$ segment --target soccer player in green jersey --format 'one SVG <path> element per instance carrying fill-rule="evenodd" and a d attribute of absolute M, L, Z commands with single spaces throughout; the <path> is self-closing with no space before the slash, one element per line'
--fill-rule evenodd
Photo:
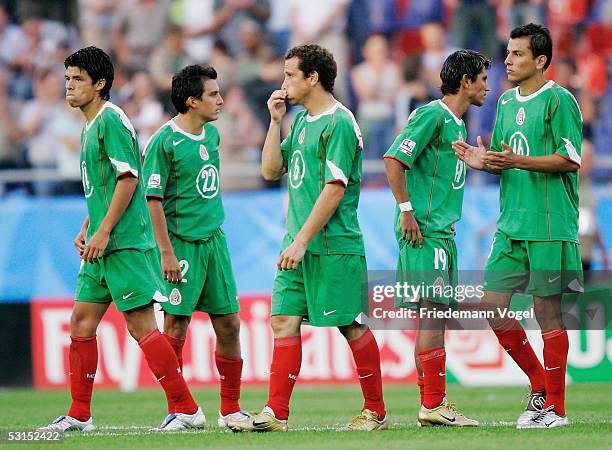
<path fill-rule="evenodd" d="M 152 302 L 166 302 L 151 223 L 140 178 L 140 158 L 135 131 L 124 112 L 108 100 L 114 77 L 113 66 L 107 54 L 95 47 L 87 47 L 76 52 L 66 58 L 66 98 L 70 106 L 80 108 L 86 120 L 81 139 L 80 166 L 88 214 L 74 243 L 83 262 L 78 276 L 76 298 L 70 323 L 71 341 L 69 354 L 71 406 L 67 416 L 61 416 L 44 429 L 48 430 L 71 431 L 89 431 L 94 429 L 90 408 L 93 386 L 98 360 L 96 330 L 111 302 L 123 313 L 129 333 L 139 343 L 149 367 L 164 389 L 169 405 L 173 405 L 172 414 L 168 415 L 159 429 L 165 431 L 196 427 L 204 425 L 204 415 L 192 397 L 183 378 L 174 352 L 157 328 Z"/>
<path fill-rule="evenodd" d="M 488 89 L 487 72 L 491 62 L 483 55 L 469 50 L 461 50 L 453 53 L 445 61 L 440 73 L 442 98 L 414 110 L 410 115 L 407 123 L 384 156 L 388 180 L 398 206 L 396 210 L 395 229 L 400 251 L 397 269 L 398 282 L 428 287 L 418 298 L 396 298 L 397 306 L 419 305 L 422 312 L 447 309 L 455 301 L 436 292 L 434 287 L 455 286 L 457 279 L 457 252 L 454 240 L 453 224 L 461 218 L 465 177 L 465 163 L 457 158 L 452 148 L 452 141 L 466 139 L 466 129 L 462 117 L 471 105 L 482 106 Z M 477 426 L 478 422 L 463 415 L 446 399 L 446 357 L 444 345 L 445 319 L 420 315 L 415 346 L 415 360 L 421 394 L 421 403 L 417 422 L 419 426 L 443 425 L 454 426 Z"/>
<path fill-rule="evenodd" d="M 505 61 L 508 79 L 518 86 L 503 93 L 499 99 L 490 152 L 486 151 L 479 137 L 477 148 L 458 141 L 452 145 L 457 155 L 473 168 L 501 174 L 500 215 L 485 274 L 485 295 L 482 302 L 482 309 L 495 312 L 509 307 L 513 292 L 533 294 L 536 319 L 541 327 L 544 344 L 544 368 L 539 362 L 520 323 L 497 315 L 489 322 L 501 345 L 530 379 L 531 393 L 527 408 L 517 420 L 517 428 L 547 428 L 568 425 L 565 410 L 565 376 L 569 340 L 561 316 L 562 292 L 582 291 L 582 275 L 578 237 L 578 169 L 581 163 L 582 117 L 575 99 L 569 91 L 544 77 L 544 72 L 551 62 L 553 46 L 549 31 L 540 25 L 530 24 L 514 29 L 511 33 Z"/>
<path fill-rule="evenodd" d="M 239 403 L 242 363 L 239 336 L 240 324 L 238 316 L 239 304 L 226 239 L 221 227 L 225 216 L 221 196 L 219 173 L 219 133 L 211 122 L 217 119 L 223 102 L 217 81 L 217 73 L 213 68 L 193 65 L 184 68 L 172 78 L 171 99 L 179 114 L 159 128 L 146 145 L 143 172 L 149 209 L 157 242 L 161 253 L 161 265 L 170 299 L 162 305 L 165 313 L 164 336 L 173 347 L 182 368 L 182 350 L 193 311 L 201 311 L 209 314 L 216 337 L 215 362 L 220 375 L 221 405 L 218 422 L 220 426 L 225 426 L 229 420 L 238 421 L 247 419 L 251 414 L 241 411 Z"/>
<path fill-rule="evenodd" d="M 271 120 L 262 155 L 262 175 L 269 180 L 276 180 L 288 173 L 289 197 L 287 231 L 283 242 L 272 292 L 271 324 L 274 335 L 274 348 L 270 373 L 269 398 L 263 411 L 247 423 L 229 423 L 233 431 L 286 431 L 291 394 L 300 370 L 302 355 L 300 327 L 304 318 L 313 326 L 337 326 L 348 342 L 354 357 L 365 401 L 362 412 L 342 429 L 374 431 L 388 427 L 382 392 L 379 350 L 374 336 L 368 328 L 356 322 L 366 290 L 367 274 L 363 240 L 357 217 L 357 209 L 360 191 L 362 155 L 361 133 L 352 113 L 332 96 L 337 67 L 332 54 L 320 46 L 310 44 L 291 48 L 285 56 L 284 80 L 281 89 L 273 92 L 268 101 Z M 290 133 L 281 144 L 280 139 L 281 122 L 286 112 L 286 102 L 305 107 L 294 119 Z"/>

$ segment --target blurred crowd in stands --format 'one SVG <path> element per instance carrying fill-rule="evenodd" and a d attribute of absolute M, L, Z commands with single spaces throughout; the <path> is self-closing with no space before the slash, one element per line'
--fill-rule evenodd
<path fill-rule="evenodd" d="M 291 45 L 313 42 L 332 50 L 339 67 L 334 94 L 354 112 L 364 135 L 364 160 L 379 160 L 413 109 L 439 96 L 439 71 L 446 56 L 459 47 L 483 51 L 495 61 L 488 75 L 492 89 L 483 108 L 471 108 L 466 119 L 470 143 L 480 134 L 488 144 L 499 94 L 511 86 L 506 80 L 503 62 L 509 32 L 513 27 L 530 22 L 542 23 L 550 28 L 555 45 L 553 63 L 546 76 L 574 92 L 584 115 L 585 147 L 594 154 L 593 175 L 598 182 L 612 180 L 612 90 L 609 79 L 612 57 L 612 0 L 133 0 L 0 0 L 0 171 L 30 168 L 55 170 L 65 182 L 12 183 L 0 188 L 0 195 L 25 191 L 39 195 L 79 194 L 81 188 L 79 172 L 79 142 L 83 117 L 64 103 L 63 58 L 84 45 L 97 45 L 112 55 L 116 75 L 110 99 L 124 109 L 137 130 L 141 148 L 156 129 L 175 114 L 169 98 L 172 73 L 190 63 L 211 64 L 218 72 L 225 105 L 216 126 L 220 129 L 222 164 L 239 174 L 241 165 L 258 162 L 269 119 L 266 102 L 270 92 L 280 86 L 283 76 L 283 54 Z M 224 189 L 258 189 L 266 186 L 256 173 L 224 178 Z M 490 179 L 487 175 L 472 173 L 468 183 L 487 183 Z M 384 176 L 367 177 L 371 185 L 384 183 Z"/>

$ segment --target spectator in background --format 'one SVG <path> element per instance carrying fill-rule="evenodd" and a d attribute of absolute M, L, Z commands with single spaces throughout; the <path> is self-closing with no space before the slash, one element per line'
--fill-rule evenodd
<path fill-rule="evenodd" d="M 17 16 L 22 17 L 28 15 L 34 15 L 38 17 L 43 17 L 49 20 L 64 23 L 74 22 L 76 15 L 76 0 L 19 0 L 17 3 Z"/>
<path fill-rule="evenodd" d="M 566 88 L 573 94 L 577 101 L 583 118 L 583 135 L 585 139 L 591 139 L 592 135 L 592 124 L 596 112 L 595 105 L 593 98 L 589 91 L 583 88 L 583 81 L 577 72 L 576 62 L 570 58 L 562 58 L 553 63 L 554 71 L 554 78 L 557 84 Z"/>
<path fill-rule="evenodd" d="M 219 149 L 221 160 L 237 164 L 243 162 L 258 162 L 265 136 L 263 128 L 247 104 L 244 91 L 236 86 L 224 95 L 224 105 L 216 125 L 219 132 L 221 145 Z M 261 187 L 261 178 L 258 171 L 252 174 L 246 173 L 242 176 L 224 176 L 224 171 L 220 171 L 223 188 L 235 190 L 256 189 Z"/>
<path fill-rule="evenodd" d="M 407 57 L 403 64 L 402 71 L 403 79 L 397 93 L 395 101 L 395 126 L 394 135 L 398 133 L 405 125 L 411 112 L 417 108 L 437 98 L 435 91 L 428 89 L 427 83 L 422 79 L 421 60 L 421 55 L 415 54 Z"/>
<path fill-rule="evenodd" d="M 579 225 L 579 229 L 578 233 L 579 237 L 581 258 L 586 281 L 589 281 L 590 275 L 588 271 L 593 268 L 594 250 L 597 249 L 601 252 L 602 270 L 609 270 L 609 261 L 605 245 L 601 236 L 600 229 L 597 217 L 597 200 L 593 188 L 590 175 L 593 164 L 593 148 L 591 142 L 585 138 L 582 144 L 582 158 L 580 170 Z"/>
<path fill-rule="evenodd" d="M 364 150 L 364 159 L 380 159 L 393 142 L 394 130 L 393 103 L 400 85 L 399 70 L 395 63 L 388 58 L 388 43 L 384 36 L 376 34 L 368 38 L 363 49 L 365 61 L 351 69 L 352 85 L 358 100 L 357 119 L 363 134 Z"/>
<path fill-rule="evenodd" d="M 174 25 L 170 25 L 166 32 L 163 43 L 154 50 L 149 59 L 148 69 L 155 83 L 156 87 L 160 92 L 162 97 L 169 97 L 171 88 L 172 76 L 182 68 L 188 65 L 188 58 L 183 48 L 183 33 L 181 27 Z"/>
<path fill-rule="evenodd" d="M 121 64 L 135 71 L 142 71 L 147 69 L 149 56 L 156 46 L 162 42 L 167 27 L 169 23 L 169 16 L 170 4 L 169 0 L 132 0 L 121 3 L 115 16 L 114 35 L 114 42 L 117 59 Z"/>
<path fill-rule="evenodd" d="M 444 61 L 447 57 L 457 49 L 447 45 L 444 26 L 439 22 L 426 22 L 421 26 L 420 31 L 421 40 L 424 48 L 421 57 L 424 80 L 429 84 L 428 89 L 433 92 L 437 91 L 441 84 L 441 80 L 439 75 Z"/>
<path fill-rule="evenodd" d="M 34 98 L 26 103 L 21 112 L 19 122 L 19 128 L 24 138 L 28 163 L 30 167 L 40 169 L 57 169 L 58 149 L 61 144 L 54 129 L 54 124 L 58 117 L 68 114 L 64 99 L 64 92 L 62 79 L 58 73 L 50 70 L 41 70 L 35 74 L 34 85 Z M 33 183 L 34 194 L 41 196 L 47 196 L 53 194 L 56 186 L 55 182 L 37 181 Z"/>
<path fill-rule="evenodd" d="M 161 103 L 156 96 L 155 84 L 151 76 L 145 72 L 138 72 L 132 77 L 133 94 L 129 102 L 125 104 L 124 110 L 128 116 L 132 118 L 132 122 L 137 132 L 139 142 L 141 150 L 143 150 L 147 142 L 152 135 L 162 123 L 170 118 L 164 115 L 164 109 Z"/>
<path fill-rule="evenodd" d="M 263 30 L 257 22 L 247 19 L 242 22 L 238 30 L 238 35 L 242 50 L 237 59 L 237 81 L 242 86 L 259 77 L 260 70 L 265 63 L 276 56 L 275 51 L 266 45 Z"/>
<path fill-rule="evenodd" d="M 209 60 L 213 46 L 213 40 L 214 4 L 215 0 L 178 0 L 177 3 L 181 11 L 181 19 L 178 21 L 184 32 L 184 47 L 189 59 L 189 64 L 201 64 Z"/>
<path fill-rule="evenodd" d="M 238 37 L 240 24 L 247 19 L 251 19 L 259 23 L 262 29 L 270 16 L 270 7 L 269 0 L 215 0 L 215 12 L 213 25 L 213 29 L 217 34 L 227 45 L 229 53 L 232 57 L 236 57 L 242 50 L 239 38 Z"/>
<path fill-rule="evenodd" d="M 5 8 L 0 5 L 0 69 L 4 69 L 13 65 L 22 47 L 22 43 L 25 39 L 25 35 L 19 26 L 15 25 L 10 22 L 10 18 Z"/>
<path fill-rule="evenodd" d="M 66 108 L 64 113 L 53 117 L 52 122 L 50 126 L 54 135 L 54 140 L 58 143 L 57 156 L 57 164 L 58 174 L 64 179 L 56 188 L 55 193 L 59 195 L 83 195 L 83 187 L 80 169 L 80 142 L 81 132 L 83 125 L 83 118 L 78 108 Z"/>
<path fill-rule="evenodd" d="M 112 46 L 113 24 L 115 10 L 118 4 L 118 0 L 79 0 L 79 25 L 82 44 L 85 46 L 93 45 L 106 51 L 112 51 Z"/>
<path fill-rule="evenodd" d="M 508 6 L 508 15 L 507 13 L 509 29 L 512 29 L 528 23 L 533 23 L 546 25 L 546 12 L 544 0 L 503 0 L 502 5 Z"/>
<path fill-rule="evenodd" d="M 497 38 L 496 31 L 496 10 L 491 0 L 446 0 L 447 6 L 455 9 L 453 20 L 453 27 L 456 45 L 461 48 L 472 48 L 482 51 L 492 58 L 498 57 L 500 52 L 500 44 Z M 476 43 L 474 40 L 475 36 L 477 39 Z"/>
<path fill-rule="evenodd" d="M 19 103 L 10 100 L 8 96 L 7 75 L 6 71 L 0 71 L 0 169 L 12 169 L 20 167 L 23 163 L 23 157 L 20 150 L 19 142 L 22 137 L 19 128 L 15 119 L 19 114 Z"/>
<path fill-rule="evenodd" d="M 308 43 L 318 44 L 331 52 L 334 56 L 337 66 L 337 76 L 334 87 L 334 95 L 340 102 L 347 103 L 348 97 L 347 85 L 349 73 L 349 47 L 345 32 L 347 24 L 347 10 L 351 0 L 287 0 L 291 3 L 289 12 L 291 36 L 290 47 Z"/>
<path fill-rule="evenodd" d="M 279 54 L 284 55 L 288 49 L 290 37 L 291 37 L 289 17 L 289 10 L 290 2 L 287 0 L 270 0 L 270 17 L 267 23 L 267 28 L 269 39 L 269 44 L 273 46 Z"/>
<path fill-rule="evenodd" d="M 211 53 L 208 64 L 216 69 L 218 76 L 217 80 L 221 90 L 222 95 L 236 85 L 237 81 L 237 61 L 228 54 L 227 47 L 223 41 L 217 40 L 214 44 Z"/>

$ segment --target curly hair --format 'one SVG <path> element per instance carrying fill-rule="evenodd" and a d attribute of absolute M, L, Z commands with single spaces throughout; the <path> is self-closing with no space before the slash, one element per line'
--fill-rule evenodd
<path fill-rule="evenodd" d="M 337 65 L 332 54 L 327 49 L 315 44 L 307 44 L 294 47 L 288 50 L 285 56 L 285 60 L 297 57 L 299 60 L 298 69 L 303 72 L 306 77 L 316 71 L 321 84 L 326 91 L 333 93 L 334 84 L 337 73 Z"/>

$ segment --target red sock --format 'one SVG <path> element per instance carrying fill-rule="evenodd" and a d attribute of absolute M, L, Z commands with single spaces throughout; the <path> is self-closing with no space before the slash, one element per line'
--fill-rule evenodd
<path fill-rule="evenodd" d="M 220 388 L 221 406 L 220 410 L 222 415 L 225 415 L 241 411 L 239 402 L 240 394 L 241 377 L 243 362 L 242 358 L 232 358 L 226 357 L 215 352 L 215 361 L 220 377 Z"/>
<path fill-rule="evenodd" d="M 185 342 L 185 338 L 178 338 L 171 336 L 167 334 L 163 334 L 164 337 L 168 342 L 176 354 L 179 366 L 181 373 L 183 368 L 182 349 Z M 176 411 L 176 406 L 168 400 L 168 413 L 172 413 Z"/>
<path fill-rule="evenodd" d="M 423 404 L 424 396 L 424 377 L 420 375 L 418 377 L 418 385 L 420 393 L 420 402 L 421 406 Z"/>
<path fill-rule="evenodd" d="M 382 420 L 386 415 L 382 389 L 382 381 L 380 363 L 380 355 L 378 346 L 375 337 L 369 329 L 363 335 L 358 338 L 348 342 L 352 351 L 363 395 L 365 400 L 363 409 L 368 409 L 377 413 L 379 420 Z"/>
<path fill-rule="evenodd" d="M 274 339 L 274 348 L 270 372 L 269 397 L 267 404 L 274 412 L 276 417 L 281 420 L 288 420 L 289 412 L 289 403 L 293 388 L 297 379 L 301 367 L 302 355 L 301 336 L 293 336 L 295 337 L 277 338 Z"/>
<path fill-rule="evenodd" d="M 532 392 L 545 391 L 545 377 L 544 370 L 533 350 L 527 338 L 525 331 L 518 321 L 509 328 L 505 328 L 501 330 L 493 330 L 497 337 L 500 344 L 529 378 Z"/>
<path fill-rule="evenodd" d="M 98 353 L 96 337 L 81 337 L 71 336 L 71 342 L 69 352 L 69 361 L 70 373 L 69 377 L 72 402 L 69 410 L 68 415 L 80 421 L 87 421 L 91 416 L 90 408 L 94 381 L 98 360 Z"/>
<path fill-rule="evenodd" d="M 182 350 L 185 343 L 186 338 L 180 338 L 174 337 L 164 333 L 164 336 L 173 349 L 177 357 L 179 366 L 182 372 L 183 367 L 183 363 Z"/>
<path fill-rule="evenodd" d="M 438 347 L 417 353 L 422 365 L 424 386 L 423 393 L 423 406 L 429 409 L 435 408 L 441 404 L 445 396 L 446 377 L 445 366 L 446 355 L 444 347 Z"/>
<path fill-rule="evenodd" d="M 544 348 L 543 353 L 545 366 L 546 400 L 544 408 L 554 405 L 554 409 L 558 415 L 565 416 L 565 381 L 568 351 L 569 344 L 567 330 L 551 330 L 542 332 L 544 343 Z"/>
<path fill-rule="evenodd" d="M 179 412 L 188 414 L 192 414 L 196 412 L 198 407 L 190 393 L 179 367 L 177 358 L 172 348 L 168 342 L 156 328 L 138 342 L 144 354 L 149 367 L 161 385 L 165 392 L 169 409 L 173 406 L 175 412 Z"/>

